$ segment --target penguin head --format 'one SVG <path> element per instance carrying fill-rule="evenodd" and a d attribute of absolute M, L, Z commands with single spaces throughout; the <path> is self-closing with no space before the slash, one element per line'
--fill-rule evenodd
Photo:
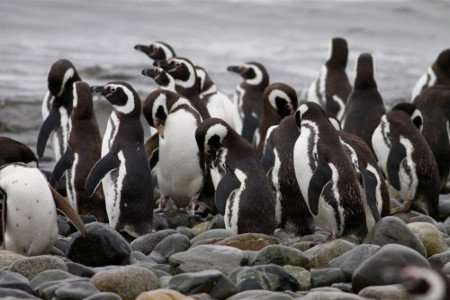
<path fill-rule="evenodd" d="M 159 67 L 155 67 L 151 68 L 143 69 L 141 73 L 145 76 L 152 78 L 161 88 L 166 89 L 173 91 L 175 91 L 175 79 L 170 75 L 163 69 Z"/>
<path fill-rule="evenodd" d="M 48 76 L 48 88 L 51 94 L 56 97 L 61 97 L 66 91 L 71 92 L 73 82 L 81 80 L 73 64 L 69 60 L 65 59 L 60 59 L 53 64 L 50 69 Z"/>
<path fill-rule="evenodd" d="M 333 126 L 337 131 L 341 131 L 342 130 L 340 121 L 339 121 L 335 115 L 330 112 L 326 110 L 324 110 L 324 113 L 328 120 Z"/>
<path fill-rule="evenodd" d="M 306 119 L 311 119 L 315 120 L 321 118 L 327 118 L 323 109 L 319 104 L 312 102 L 307 102 L 299 106 L 295 114 L 295 118 L 297 126 L 300 130 L 302 121 Z"/>
<path fill-rule="evenodd" d="M 207 72 L 204 68 L 199 66 L 195 66 L 196 73 L 199 80 L 200 90 L 201 91 L 205 91 L 212 87 L 211 86 L 215 85 L 214 83 Z"/>
<path fill-rule="evenodd" d="M 220 119 L 216 118 L 209 118 L 199 125 L 195 133 L 196 140 L 199 150 L 203 153 L 208 157 L 215 157 L 220 148 L 224 147 L 224 141 L 229 134 L 231 134 L 232 130 L 228 124 L 224 121 Z"/>
<path fill-rule="evenodd" d="M 402 111 L 404 112 L 409 116 L 415 127 L 419 129 L 419 131 L 422 131 L 423 125 L 423 117 L 421 112 L 414 104 L 404 102 L 406 103 L 400 103 L 396 105 L 392 108 L 392 111 Z"/>
<path fill-rule="evenodd" d="M 191 88 L 197 86 L 197 75 L 194 66 L 191 61 L 185 58 L 176 57 L 170 59 L 166 61 L 155 61 L 155 65 L 163 69 L 171 76 L 175 79 L 175 84 L 185 89 Z"/>
<path fill-rule="evenodd" d="M 450 49 L 446 49 L 439 54 L 434 64 L 434 67 L 438 68 L 441 72 L 445 74 L 448 79 L 450 79 Z"/>
<path fill-rule="evenodd" d="M 400 276 L 403 281 L 402 283 L 410 297 L 409 299 L 418 299 L 427 300 L 425 299 L 442 300 L 447 299 L 450 295 L 450 290 L 449 279 L 438 271 L 430 268 L 414 266 L 410 265 L 402 269 Z"/>
<path fill-rule="evenodd" d="M 73 83 L 73 110 L 70 116 L 76 119 L 86 119 L 91 117 L 93 113 L 93 106 L 92 93 L 90 87 L 87 83 L 82 81 L 77 82 Z"/>
<path fill-rule="evenodd" d="M 228 66 L 227 69 L 228 71 L 240 74 L 243 78 L 246 83 L 250 85 L 257 86 L 261 86 L 266 87 L 269 82 L 269 77 L 267 72 L 265 68 L 262 64 L 255 62 L 250 62 L 240 65 L 236 65 Z"/>
<path fill-rule="evenodd" d="M 283 83 L 272 83 L 266 87 L 263 96 L 263 101 L 268 102 L 272 108 L 276 110 L 281 119 L 294 113 L 297 108 L 298 104 L 298 99 L 295 90 L 291 87 Z"/>
<path fill-rule="evenodd" d="M 338 37 L 337 38 L 333 38 L 330 43 L 329 50 L 329 55 L 328 59 L 326 63 L 326 66 L 330 68 L 336 68 L 345 69 L 347 64 L 348 58 L 348 45 L 346 40 L 342 38 Z"/>
<path fill-rule="evenodd" d="M 176 56 L 176 55 L 172 47 L 166 43 L 158 41 L 149 44 L 148 46 L 139 44 L 134 46 L 134 50 L 135 49 L 141 52 L 142 52 L 152 59 L 155 60 L 163 60 L 163 61 L 167 60 Z"/>
<path fill-rule="evenodd" d="M 116 82 L 110 82 L 104 86 L 91 86 L 91 93 L 101 95 L 105 97 L 107 101 L 111 103 L 115 111 L 124 115 L 135 117 L 139 117 L 141 108 L 140 100 L 138 95 L 131 85 L 127 83 L 118 81 Z"/>
<path fill-rule="evenodd" d="M 17 162 L 21 162 L 26 164 L 32 167 L 37 167 L 39 166 L 37 157 L 34 153 L 29 147 L 22 143 L 8 137 L 0 137 L 0 166 L 10 163 Z"/>
<path fill-rule="evenodd" d="M 362 53 L 358 58 L 356 66 L 356 74 L 354 88 L 357 89 L 367 89 L 378 88 L 375 80 L 375 69 L 374 60 L 371 54 L 367 53 Z"/>

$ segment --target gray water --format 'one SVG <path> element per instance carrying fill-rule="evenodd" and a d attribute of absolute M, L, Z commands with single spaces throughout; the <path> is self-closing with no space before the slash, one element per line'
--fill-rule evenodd
<path fill-rule="evenodd" d="M 409 98 L 413 85 L 442 49 L 450 47 L 450 2 L 426 1 L 263 1 L 192 1 L 188 0 L 168 1 L 37 1 L 11 0 L 0 2 L 0 135 L 12 137 L 25 143 L 35 150 L 38 130 L 41 124 L 41 102 L 46 92 L 48 70 L 53 62 L 60 58 L 67 58 L 74 63 L 83 79 L 92 85 L 105 83 L 111 80 L 125 80 L 135 87 L 143 99 L 156 88 L 151 80 L 140 75 L 141 69 L 151 64 L 149 59 L 132 48 L 136 44 L 159 40 L 171 44 L 179 56 L 187 57 L 208 70 L 220 89 L 231 96 L 240 79 L 226 70 L 227 65 L 257 60 L 267 67 L 272 81 L 286 82 L 300 92 L 316 77 L 326 57 L 329 40 L 336 36 L 346 37 L 350 48 L 350 58 L 347 70 L 350 78 L 354 78 L 354 65 L 359 52 L 370 52 L 376 57 L 379 89 L 389 105 Z M 100 98 L 95 105 L 100 127 L 103 132 L 111 107 Z M 49 147 L 43 160 L 45 169 L 52 166 L 52 153 Z"/>

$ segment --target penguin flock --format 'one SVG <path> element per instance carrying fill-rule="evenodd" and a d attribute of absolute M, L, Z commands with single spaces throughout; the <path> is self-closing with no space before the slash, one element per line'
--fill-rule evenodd
<path fill-rule="evenodd" d="M 248 232 L 274 234 L 275 229 L 289 226 L 299 235 L 312 234 L 317 226 L 330 233 L 330 238 L 348 237 L 360 242 L 379 219 L 385 216 L 409 211 L 413 207 L 437 219 L 439 194 L 446 192 L 450 167 L 450 48 L 443 51 L 414 87 L 411 102 L 399 103 L 388 111 L 377 87 L 374 58 L 368 53 L 361 53 L 357 59 L 355 79 L 352 86 L 346 72 L 349 49 L 346 39 L 333 37 L 330 44 L 329 55 L 317 78 L 304 93 L 304 99 L 298 96 L 294 88 L 282 82 L 271 82 L 266 68 L 258 61 L 232 65 L 226 69 L 241 76 L 242 81 L 236 88 L 233 99 L 221 92 L 206 70 L 189 59 L 178 56 L 168 43 L 158 42 L 133 47 L 151 59 L 151 64 L 140 72 L 159 86 L 142 101 L 134 88 L 127 82 L 115 81 L 92 87 L 83 81 L 72 63 L 65 59 L 58 60 L 51 66 L 48 76 L 48 90 L 42 105 L 43 122 L 38 135 L 36 154 L 22 143 L 0 136 L 0 192 L 4 248 L 27 255 L 47 252 L 56 235 L 56 208 L 66 214 L 83 233 L 84 226 L 77 214 L 88 214 L 133 238 L 152 232 L 154 211 L 169 210 L 169 199 L 193 218 L 201 205 L 210 213 L 223 215 L 226 228 L 237 234 Z M 93 97 L 105 98 L 113 108 L 102 138 L 93 107 Z M 56 165 L 51 173 L 40 172 L 36 167 L 51 137 Z M 145 141 L 141 114 L 151 128 L 151 137 Z M 46 238 L 35 241 L 36 228 L 45 228 Z M 390 199 L 398 195 L 401 201 L 401 207 L 390 207 Z M 159 193 L 159 199 L 153 195 L 156 188 Z M 67 199 L 60 195 L 65 192 Z"/>

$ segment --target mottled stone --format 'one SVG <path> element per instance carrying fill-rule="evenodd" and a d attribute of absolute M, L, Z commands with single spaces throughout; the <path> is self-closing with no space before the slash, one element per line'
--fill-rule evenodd
<path fill-rule="evenodd" d="M 310 259 L 311 263 L 311 267 L 317 268 L 326 267 L 332 259 L 337 257 L 350 250 L 357 246 L 356 245 L 348 241 L 341 239 L 337 239 L 326 243 L 319 244 L 308 250 L 304 252 Z"/>
<path fill-rule="evenodd" d="M 311 287 L 311 272 L 301 267 L 286 265 L 282 267 L 296 279 L 299 285 L 299 286 L 298 290 L 303 291 L 309 290 Z"/>
<path fill-rule="evenodd" d="M 258 251 L 262 249 L 267 246 L 272 245 L 280 244 L 280 240 L 272 236 L 258 233 L 245 233 L 233 236 L 221 240 L 215 243 L 216 245 L 220 245 L 233 247 L 237 248 L 241 250 L 247 250 Z"/>
<path fill-rule="evenodd" d="M 435 254 L 441 253 L 447 250 L 447 246 L 442 234 L 436 226 L 430 223 L 424 222 L 414 222 L 407 225 L 416 235 L 422 242 L 425 247 L 428 256 L 431 256 Z"/>
<path fill-rule="evenodd" d="M 224 218 L 221 214 L 216 214 L 209 222 L 207 227 L 206 230 L 206 231 L 214 229 L 225 229 L 225 225 Z"/>
<path fill-rule="evenodd" d="M 330 286 L 334 283 L 346 282 L 346 277 L 340 268 L 322 268 L 320 269 L 312 269 L 310 270 L 311 276 L 311 285 L 313 288 L 326 286 Z"/>
<path fill-rule="evenodd" d="M 13 252 L 6 250 L 0 250 L 0 268 L 6 268 L 8 267 L 15 261 L 26 258 L 25 256 L 17 254 Z"/>
<path fill-rule="evenodd" d="M 192 242 L 190 243 L 194 244 L 204 240 L 215 238 L 227 238 L 233 236 L 234 234 L 231 230 L 223 229 L 215 229 L 211 230 L 200 233 L 190 241 Z"/>
<path fill-rule="evenodd" d="M 405 290 L 402 285 L 398 284 L 393 285 L 375 286 L 370 286 L 363 289 L 358 293 L 359 296 L 371 299 L 394 300 L 408 300 L 408 296 Z"/>
<path fill-rule="evenodd" d="M 83 300 L 122 300 L 122 298 L 118 295 L 116 293 L 108 292 L 99 292 L 101 293 L 97 293 L 86 298 Z"/>
<path fill-rule="evenodd" d="M 33 277 L 30 283 L 31 288 L 35 289 L 40 285 L 45 282 L 60 280 L 69 278 L 73 278 L 77 277 L 65 271 L 59 270 L 47 270 L 40 273 Z"/>
<path fill-rule="evenodd" d="M 157 245 L 160 242 L 167 237 L 175 233 L 177 233 L 177 231 L 172 229 L 166 229 L 164 230 L 158 231 L 156 232 L 143 235 L 137 238 L 130 244 L 131 248 L 135 251 L 139 251 L 145 254 L 146 255 L 150 254 Z"/>
<path fill-rule="evenodd" d="M 296 279 L 288 272 L 280 266 L 271 264 L 273 265 L 264 265 L 244 268 L 238 273 L 236 282 L 238 287 L 241 291 L 248 290 L 263 289 L 273 291 L 281 291 L 288 290 L 297 291 L 299 287 L 299 284 Z"/>
<path fill-rule="evenodd" d="M 198 224 L 197 224 L 191 228 L 191 230 L 195 236 L 199 235 L 201 233 L 205 232 L 207 227 L 208 227 L 209 222 L 203 222 Z"/>
<path fill-rule="evenodd" d="M 348 279 L 351 279 L 352 275 L 357 268 L 366 260 L 379 250 L 381 247 L 377 245 L 367 244 L 361 244 L 339 256 L 330 261 L 329 266 L 333 268 L 340 268 L 344 273 Z"/>
<path fill-rule="evenodd" d="M 31 295 L 35 295 L 35 293 L 33 289 L 30 285 L 30 283 L 28 279 L 22 275 L 20 274 L 1 269 L 0 270 L 0 288 L 5 289 L 13 289 L 20 290 L 27 293 Z"/>
<path fill-rule="evenodd" d="M 62 259 L 60 258 L 48 255 L 44 255 L 40 256 L 30 257 L 20 260 L 17 260 L 10 265 L 9 270 L 23 275 L 24 276 L 29 279 L 31 279 L 39 273 L 44 271 L 53 269 L 67 271 L 67 267 Z"/>
<path fill-rule="evenodd" d="M 282 266 L 286 265 L 299 266 L 304 268 L 309 269 L 310 265 L 310 262 L 308 258 L 304 253 L 299 250 L 290 247 L 279 245 L 270 245 L 261 250 L 252 262 L 251 265 L 257 265 L 276 264 Z"/>
<path fill-rule="evenodd" d="M 136 300 L 191 300 L 194 298 L 188 297 L 174 290 L 166 289 L 158 289 L 156 290 L 150 291 L 140 294 Z"/>

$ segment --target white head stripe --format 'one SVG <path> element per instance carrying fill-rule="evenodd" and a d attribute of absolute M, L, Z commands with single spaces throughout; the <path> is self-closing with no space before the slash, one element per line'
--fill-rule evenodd
<path fill-rule="evenodd" d="M 116 88 L 121 88 L 124 92 L 127 97 L 127 99 L 125 105 L 120 105 L 122 106 L 117 105 L 113 105 L 114 109 L 124 114 L 128 114 L 132 112 L 134 110 L 135 106 L 135 101 L 134 96 L 132 91 L 125 86 L 123 85 L 113 84 L 109 84 L 105 87 Z"/>
<path fill-rule="evenodd" d="M 308 110 L 309 109 L 307 104 L 302 104 L 298 109 L 298 110 L 300 113 L 300 118 L 302 118 L 305 112 L 306 113 Z"/>
<path fill-rule="evenodd" d="M 197 111 L 192 105 L 190 101 L 185 98 L 181 97 L 171 106 L 170 112 L 174 111 L 177 108 L 182 105 L 186 105 Z"/>
<path fill-rule="evenodd" d="M 195 85 L 196 81 L 196 74 L 195 70 L 191 64 L 186 63 L 182 60 L 176 59 L 177 58 L 172 58 L 171 61 L 173 61 L 177 63 L 184 64 L 188 69 L 189 74 L 189 78 L 185 81 L 179 80 L 180 79 L 175 79 L 176 84 L 184 88 L 189 88 Z"/>
<path fill-rule="evenodd" d="M 63 91 L 66 84 L 69 79 L 72 78 L 75 72 L 73 68 L 68 68 L 70 69 L 67 69 L 64 75 L 60 90 L 60 94 L 62 94 L 62 90 Z"/>
<path fill-rule="evenodd" d="M 219 124 L 215 124 L 208 129 L 206 134 L 205 137 L 205 146 L 209 140 L 215 135 L 218 135 L 220 139 L 220 143 L 226 135 L 228 131 L 228 130 L 223 124 L 217 123 Z"/>
<path fill-rule="evenodd" d="M 290 99 L 288 95 L 283 91 L 278 89 L 275 89 L 270 92 L 268 97 L 269 101 L 269 102 L 274 109 L 277 109 L 276 101 L 275 101 L 277 97 L 281 98 L 285 100 L 287 104 L 292 104 Z"/>
<path fill-rule="evenodd" d="M 76 83 L 73 83 L 73 108 L 76 108 L 78 103 L 78 98 L 76 86 Z"/>
<path fill-rule="evenodd" d="M 173 52 L 173 51 L 169 50 L 171 49 L 169 48 L 165 45 L 161 43 L 155 43 L 157 46 L 158 47 L 163 50 L 164 54 L 165 54 L 166 60 L 173 58 L 175 56 Z"/>
<path fill-rule="evenodd" d="M 257 66 L 251 64 L 245 65 L 245 67 L 253 69 L 255 73 L 255 77 L 253 79 L 249 79 L 245 80 L 245 82 L 251 85 L 257 85 L 261 83 L 263 79 L 263 74 L 260 68 Z"/>
<path fill-rule="evenodd" d="M 158 107 L 162 106 L 164 110 L 164 111 L 167 115 L 167 102 L 166 104 L 167 98 L 165 94 L 166 93 L 160 93 L 155 100 L 152 109 L 152 118 L 153 122 L 154 122 L 156 118 L 156 114 Z"/>

